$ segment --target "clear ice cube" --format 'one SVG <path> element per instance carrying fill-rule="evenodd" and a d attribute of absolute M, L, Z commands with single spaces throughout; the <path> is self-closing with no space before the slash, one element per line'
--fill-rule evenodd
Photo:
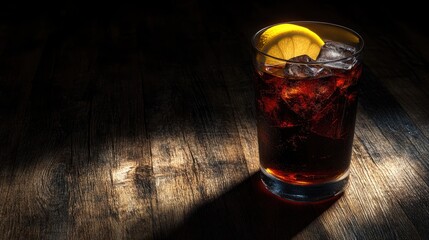
<path fill-rule="evenodd" d="M 322 78 L 320 79 L 307 79 L 292 81 L 287 81 L 283 87 L 281 91 L 281 97 L 291 110 L 304 119 L 308 119 L 312 116 L 323 110 L 330 101 L 332 96 L 336 89 L 335 82 L 330 78 Z"/>
<path fill-rule="evenodd" d="M 332 41 L 326 41 L 322 47 L 318 57 L 317 56 L 316 62 L 320 62 L 333 61 L 335 62 L 324 63 L 324 65 L 334 68 L 348 70 L 352 68 L 357 62 L 357 59 L 352 55 L 357 51 L 354 47 L 343 43 Z M 340 61 L 335 61 L 340 59 L 344 59 Z"/>
<path fill-rule="evenodd" d="M 338 111 L 343 111 L 342 107 L 338 101 L 338 95 L 334 95 L 326 105 L 320 111 L 313 115 L 310 122 L 311 130 L 314 133 L 326 137 L 334 139 L 339 139 L 343 137 L 342 116 Z"/>
<path fill-rule="evenodd" d="M 312 63 L 316 63 L 316 62 L 306 55 L 301 55 L 290 59 L 288 60 L 293 62 L 294 63 L 289 62 L 285 65 L 284 72 L 285 76 L 292 78 L 298 79 L 307 78 L 321 77 L 329 75 L 330 71 L 326 69 L 319 65 Z M 312 64 L 307 64 L 307 63 L 311 63 Z"/>

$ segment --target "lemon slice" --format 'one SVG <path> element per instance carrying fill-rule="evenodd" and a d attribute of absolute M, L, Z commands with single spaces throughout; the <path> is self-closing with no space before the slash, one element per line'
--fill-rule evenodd
<path fill-rule="evenodd" d="M 293 24 L 288 24 L 286 23 L 273 26 L 264 31 L 261 35 L 257 44 L 257 48 L 268 55 L 273 57 L 287 60 L 302 55 L 307 55 L 314 60 L 316 59 L 319 54 L 321 48 L 324 44 L 324 41 L 315 33 L 309 29 L 304 27 Z M 274 59 L 266 59 L 266 62 L 279 62 Z"/>

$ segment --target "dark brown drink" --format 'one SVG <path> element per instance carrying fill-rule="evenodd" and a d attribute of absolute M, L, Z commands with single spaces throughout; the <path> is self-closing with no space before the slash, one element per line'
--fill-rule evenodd
<path fill-rule="evenodd" d="M 256 99 L 258 111 L 257 121 L 260 161 L 261 166 L 266 172 L 283 181 L 293 184 L 307 185 L 325 183 L 339 178 L 347 171 L 350 164 L 351 148 L 353 140 L 357 99 L 357 81 L 361 72 L 361 65 L 355 65 L 351 70 L 331 69 L 328 76 L 293 79 L 285 77 L 279 77 L 269 73 L 276 71 L 275 67 L 267 67 L 265 72 L 258 72 L 259 76 L 256 83 Z"/>

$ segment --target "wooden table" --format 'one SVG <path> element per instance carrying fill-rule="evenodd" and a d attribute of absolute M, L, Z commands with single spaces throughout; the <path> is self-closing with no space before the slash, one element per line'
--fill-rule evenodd
<path fill-rule="evenodd" d="M 160 1 L 151 4 L 94 6 L 88 5 L 21 6 L 16 3 L 0 9 L 0 239 L 289 239 L 429 239 L 429 61 L 428 35 L 410 19 L 398 18 L 400 12 L 374 6 L 335 6 L 305 1 L 249 1 L 245 4 L 189 0 L 179 3 Z M 259 29 L 273 23 L 301 19 L 328 21 L 351 27 L 361 33 L 366 41 L 364 70 L 353 150 L 350 183 L 344 195 L 324 203 L 307 205 L 286 203 L 268 193 L 260 184 L 258 172 L 259 166 L 253 97 L 250 37 Z"/>

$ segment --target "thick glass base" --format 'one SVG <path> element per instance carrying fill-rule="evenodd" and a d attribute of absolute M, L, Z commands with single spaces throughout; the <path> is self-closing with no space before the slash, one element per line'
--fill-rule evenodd
<path fill-rule="evenodd" d="M 319 201 L 333 197 L 343 192 L 348 182 L 349 174 L 348 172 L 335 181 L 314 185 L 296 185 L 284 182 L 266 172 L 265 170 L 261 168 L 261 179 L 265 186 L 269 191 L 282 198 L 294 201 L 307 202 L 314 202 Z"/>

